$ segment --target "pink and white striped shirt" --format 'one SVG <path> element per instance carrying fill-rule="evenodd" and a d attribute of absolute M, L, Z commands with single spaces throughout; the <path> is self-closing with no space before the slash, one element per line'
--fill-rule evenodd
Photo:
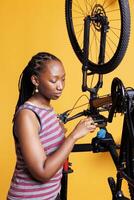
<path fill-rule="evenodd" d="M 21 200 L 25 199 L 30 200 L 54 200 L 59 192 L 60 192 L 61 187 L 62 169 L 61 167 L 58 172 L 48 181 L 43 183 L 38 181 L 39 180 L 34 179 L 28 170 L 22 155 L 21 150 L 19 143 L 19 142 L 16 141 L 16 150 L 17 160 L 15 169 L 8 194 L 8 199 L 11 200 Z M 62 128 L 52 107 L 50 110 L 37 107 L 28 103 L 25 103 L 24 105 L 20 107 L 18 111 L 22 109 L 29 109 L 33 111 L 39 119 L 40 123 L 40 128 L 39 135 L 40 141 L 43 147 L 46 154 L 47 155 L 51 154 L 52 153 L 57 150 L 63 141 L 64 139 L 64 133 Z M 14 134 L 17 136 L 17 133 Z"/>

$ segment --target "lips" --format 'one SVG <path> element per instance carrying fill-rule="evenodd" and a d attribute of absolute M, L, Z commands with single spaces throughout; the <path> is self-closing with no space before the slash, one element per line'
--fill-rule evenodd
<path fill-rule="evenodd" d="M 61 92 L 59 93 L 54 94 L 57 96 L 61 96 L 62 93 Z"/>

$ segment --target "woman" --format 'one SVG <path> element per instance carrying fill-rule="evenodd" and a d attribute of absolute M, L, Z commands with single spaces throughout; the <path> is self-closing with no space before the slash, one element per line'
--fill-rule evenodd
<path fill-rule="evenodd" d="M 16 108 L 14 119 L 13 133 L 15 138 L 17 161 L 10 188 L 8 194 L 8 200 L 21 200 L 25 199 L 30 200 L 51 200 L 60 199 L 59 195 L 61 186 L 62 171 L 62 167 L 77 140 L 89 133 L 94 131 L 96 127 L 91 118 L 87 118 L 80 121 L 68 137 L 64 138 L 64 129 L 57 117 L 51 104 L 51 100 L 57 100 L 61 96 L 65 83 L 65 71 L 62 62 L 58 58 L 51 54 L 45 52 L 41 52 L 34 56 L 32 58 L 20 76 L 19 85 L 19 97 Z"/>

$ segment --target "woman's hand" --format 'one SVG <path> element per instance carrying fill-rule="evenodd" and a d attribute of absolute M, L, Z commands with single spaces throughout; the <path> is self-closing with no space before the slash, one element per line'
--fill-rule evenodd
<path fill-rule="evenodd" d="M 92 118 L 90 117 L 83 119 L 79 122 L 75 128 L 72 133 L 72 137 L 73 136 L 75 140 L 77 140 L 83 137 L 89 133 L 90 132 L 91 132 L 95 131 L 96 127 L 97 124 L 95 123 L 94 122 Z"/>

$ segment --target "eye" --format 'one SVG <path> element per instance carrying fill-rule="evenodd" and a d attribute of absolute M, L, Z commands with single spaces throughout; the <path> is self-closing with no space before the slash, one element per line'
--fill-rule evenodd
<path fill-rule="evenodd" d="M 51 83 L 56 83 L 56 80 L 50 80 Z"/>

